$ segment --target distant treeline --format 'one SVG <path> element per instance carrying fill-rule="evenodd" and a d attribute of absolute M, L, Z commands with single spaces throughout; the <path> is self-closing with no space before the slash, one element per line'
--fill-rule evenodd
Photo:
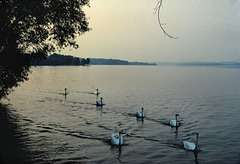
<path fill-rule="evenodd" d="M 137 62 L 129 62 L 125 60 L 113 59 L 109 59 L 95 58 L 91 58 L 91 65 L 156 65 L 155 63 L 151 63 Z"/>
<path fill-rule="evenodd" d="M 101 59 L 95 58 L 80 58 L 67 55 L 62 55 L 54 53 L 46 58 L 45 60 L 37 61 L 33 61 L 31 65 L 37 65 L 42 66 L 46 65 L 51 66 L 70 65 L 90 65 L 88 64 L 95 65 L 157 65 L 154 63 L 134 62 L 129 62 L 125 60 L 113 59 L 105 59 L 99 58 Z"/>
<path fill-rule="evenodd" d="M 68 65 L 85 65 L 90 64 L 90 58 L 86 58 L 86 59 L 84 58 L 80 59 L 80 58 L 67 55 L 62 55 L 54 53 L 55 54 L 53 54 L 49 56 L 45 59 L 40 61 L 36 60 L 31 63 L 31 65 L 37 65 L 42 66 L 46 65 L 51 66 Z"/>

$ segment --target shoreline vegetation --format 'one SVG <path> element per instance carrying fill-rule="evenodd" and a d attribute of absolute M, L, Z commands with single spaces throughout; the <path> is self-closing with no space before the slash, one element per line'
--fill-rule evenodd
<path fill-rule="evenodd" d="M 81 58 L 68 55 L 63 55 L 55 53 L 51 55 L 42 60 L 35 60 L 31 62 L 31 66 L 73 66 L 73 65 L 77 66 L 96 65 L 149 65 L 168 66 L 209 66 L 228 67 L 240 67 L 240 62 L 234 62 L 230 61 L 224 62 L 157 62 L 153 63 L 143 62 L 130 62 L 125 60 L 115 59 L 95 58 Z"/>
<path fill-rule="evenodd" d="M 51 55 L 42 60 L 36 60 L 31 62 L 31 65 L 34 66 L 61 66 L 65 65 L 66 66 L 70 66 L 74 65 L 76 66 L 95 65 L 157 65 L 156 63 L 138 62 L 129 62 L 125 60 L 115 59 L 94 58 L 81 58 L 68 55 L 63 55 L 54 53 L 54 54 Z"/>

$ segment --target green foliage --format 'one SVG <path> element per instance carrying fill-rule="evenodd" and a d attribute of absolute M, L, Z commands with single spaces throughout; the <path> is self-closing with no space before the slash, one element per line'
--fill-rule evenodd
<path fill-rule="evenodd" d="M 28 65 L 24 65 L 20 66 L 21 65 L 15 66 L 10 66 L 4 65 L 6 66 L 0 66 L 0 75 L 1 79 L 0 82 L 0 99 L 8 94 L 14 89 L 11 88 L 19 86 L 19 82 L 22 82 L 29 79 L 27 78 L 29 73 L 29 67 Z"/>
<path fill-rule="evenodd" d="M 74 40 L 78 34 L 80 35 L 89 30 L 88 23 L 82 8 L 85 5 L 89 5 L 89 0 L 21 0 L 7 0 L 4 4 L 0 4 L 0 23 L 1 21 L 0 30 L 0 45 L 1 49 L 7 50 L 11 45 L 9 44 L 16 44 L 15 48 L 19 49 L 23 53 L 34 53 L 41 52 L 48 53 L 54 51 L 56 47 L 58 49 L 70 46 L 77 48 L 78 46 Z"/>
<path fill-rule="evenodd" d="M 81 35 L 90 30 L 88 27 L 88 23 L 85 14 L 82 10 L 82 6 L 89 6 L 89 0 L 1 0 L 0 3 L 0 73 L 0 99 L 4 96 L 8 94 L 8 90 L 19 85 L 17 84 L 27 79 L 30 61 L 34 59 L 40 60 L 46 58 L 47 54 L 56 50 L 57 49 L 61 49 L 65 47 L 79 48 L 74 39 L 79 35 Z"/>

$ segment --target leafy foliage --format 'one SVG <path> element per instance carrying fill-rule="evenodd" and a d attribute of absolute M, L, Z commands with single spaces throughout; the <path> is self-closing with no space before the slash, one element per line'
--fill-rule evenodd
<path fill-rule="evenodd" d="M 4 96 L 5 96 L 11 92 L 13 87 L 17 87 L 19 84 L 19 82 L 22 82 L 29 79 L 27 78 L 29 73 L 29 67 L 28 65 L 16 66 L 10 66 L 4 65 L 6 66 L 0 66 L 0 78 L 1 76 L 0 85 L 0 99 Z"/>
<path fill-rule="evenodd" d="M 65 47 L 79 48 L 75 40 L 74 40 L 77 36 L 89 31 L 87 19 L 82 9 L 83 6 L 89 6 L 89 0 L 0 0 L 0 74 L 1 78 L 0 85 L 0 99 L 4 96 L 8 94 L 8 90 L 15 86 L 18 86 L 18 82 L 26 81 L 29 70 L 29 65 L 31 60 L 36 59 L 40 60 L 46 57 L 49 53 L 54 51 L 57 49 L 61 49 Z"/>

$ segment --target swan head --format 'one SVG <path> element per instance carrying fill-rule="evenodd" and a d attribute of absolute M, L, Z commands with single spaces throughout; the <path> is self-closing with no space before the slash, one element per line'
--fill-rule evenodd
<path fill-rule="evenodd" d="M 176 114 L 175 117 L 179 117 L 179 114 Z"/>
<path fill-rule="evenodd" d="M 142 112 L 144 110 L 143 106 L 142 108 Z"/>
<path fill-rule="evenodd" d="M 197 138 L 199 135 L 199 133 L 196 133 Z"/>

